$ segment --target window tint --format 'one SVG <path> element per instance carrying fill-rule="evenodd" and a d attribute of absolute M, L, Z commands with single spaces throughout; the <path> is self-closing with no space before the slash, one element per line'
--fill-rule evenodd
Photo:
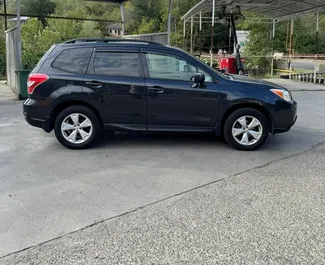
<path fill-rule="evenodd" d="M 59 70 L 72 73 L 81 74 L 85 74 L 87 69 L 92 52 L 92 48 L 76 48 L 74 49 L 68 49 L 63 51 L 55 60 L 52 64 L 52 67 Z"/>
<path fill-rule="evenodd" d="M 189 81 L 195 74 L 199 72 L 203 73 L 206 77 L 205 82 L 212 82 L 212 77 L 205 72 L 189 63 L 182 58 L 174 55 L 148 53 L 145 55 L 148 66 L 149 74 L 151 78 L 169 79 L 176 80 Z"/>
<path fill-rule="evenodd" d="M 140 70 L 139 72 L 140 65 L 138 55 L 138 53 L 112 52 L 98 52 L 95 57 L 94 62 L 94 74 L 101 75 L 114 76 L 140 77 Z"/>

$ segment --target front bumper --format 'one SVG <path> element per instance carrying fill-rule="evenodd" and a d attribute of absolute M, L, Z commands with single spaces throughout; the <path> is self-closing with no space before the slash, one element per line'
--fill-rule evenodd
<path fill-rule="evenodd" d="M 297 104 L 295 101 L 291 101 L 293 102 L 287 103 L 286 108 L 282 108 L 280 112 L 279 110 L 275 116 L 274 114 L 274 121 L 273 134 L 288 132 L 296 122 L 298 117 L 297 114 Z"/>

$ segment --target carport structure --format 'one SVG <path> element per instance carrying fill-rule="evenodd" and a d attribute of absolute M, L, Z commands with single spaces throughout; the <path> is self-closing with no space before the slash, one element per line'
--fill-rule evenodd
<path fill-rule="evenodd" d="M 213 33 L 214 24 L 222 22 L 221 15 L 227 10 L 230 14 L 241 12 L 253 13 L 260 16 L 260 18 L 256 19 L 256 23 L 273 23 L 272 43 L 273 42 L 277 23 L 284 20 L 291 20 L 290 47 L 289 54 L 292 55 L 292 44 L 294 28 L 294 18 L 305 14 L 312 13 L 316 13 L 315 24 L 315 30 L 316 52 L 317 54 L 319 23 L 319 12 L 325 10 L 325 0 L 202 0 L 190 9 L 182 18 L 184 22 L 184 37 L 186 32 L 185 29 L 187 22 L 190 22 L 191 32 L 191 51 L 193 51 L 193 24 L 198 21 L 199 25 L 199 30 L 202 30 L 202 23 L 211 23 Z M 213 56 L 213 41 L 211 41 L 211 63 Z M 235 35 L 235 45 L 237 45 L 237 39 Z M 233 33 L 237 33 L 234 29 Z"/>

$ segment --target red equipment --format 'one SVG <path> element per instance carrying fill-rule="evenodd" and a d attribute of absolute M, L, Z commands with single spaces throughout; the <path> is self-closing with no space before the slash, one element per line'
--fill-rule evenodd
<path fill-rule="evenodd" d="M 239 69 L 238 71 L 236 63 L 236 58 L 234 57 L 231 57 L 227 58 L 220 58 L 219 67 L 221 70 L 225 70 L 225 73 L 233 74 L 237 74 L 239 73 Z M 241 58 L 242 65 L 244 65 L 245 61 L 245 59 L 243 58 Z"/>
<path fill-rule="evenodd" d="M 225 70 L 226 73 L 235 74 L 237 73 L 236 60 L 235 58 L 221 58 L 220 61 L 220 69 Z"/>

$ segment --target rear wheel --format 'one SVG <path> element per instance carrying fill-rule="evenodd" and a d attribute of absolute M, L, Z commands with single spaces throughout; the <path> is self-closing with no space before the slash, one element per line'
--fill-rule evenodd
<path fill-rule="evenodd" d="M 101 126 L 98 118 L 96 114 L 90 109 L 84 106 L 72 106 L 67 108 L 60 112 L 55 121 L 54 128 L 56 137 L 61 144 L 68 148 L 75 149 L 84 149 L 89 147 L 95 143 L 100 137 L 101 131 Z"/>
<path fill-rule="evenodd" d="M 269 132 L 269 125 L 267 120 L 265 116 L 260 112 L 254 109 L 250 108 L 246 108 L 237 110 L 230 114 L 225 123 L 224 128 L 224 134 L 225 138 L 229 145 L 236 149 L 248 151 L 257 149 L 267 140 Z"/>

